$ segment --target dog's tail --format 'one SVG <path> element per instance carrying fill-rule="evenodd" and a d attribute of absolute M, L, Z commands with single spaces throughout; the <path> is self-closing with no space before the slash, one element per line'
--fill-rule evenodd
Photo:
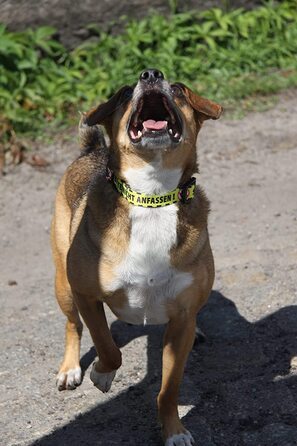
<path fill-rule="evenodd" d="M 106 151 L 107 147 L 103 132 L 98 125 L 89 126 L 86 122 L 86 117 L 83 113 L 80 120 L 78 131 L 79 129 L 79 137 L 82 153 L 86 154 L 95 151 Z"/>

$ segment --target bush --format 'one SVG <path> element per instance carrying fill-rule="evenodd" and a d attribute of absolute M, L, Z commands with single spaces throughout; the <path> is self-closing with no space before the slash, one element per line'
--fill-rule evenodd
<path fill-rule="evenodd" d="M 176 13 L 166 17 L 152 13 L 140 21 L 134 20 L 127 22 L 122 33 L 115 36 L 100 30 L 94 24 L 91 28 L 94 37 L 69 52 L 55 39 L 55 29 L 47 27 L 13 33 L 0 26 L 0 122 L 20 133 L 35 131 L 48 122 L 62 123 L 80 109 L 85 110 L 109 96 L 123 84 L 135 82 L 140 71 L 148 67 L 155 67 L 163 71 L 169 79 L 182 81 L 202 94 L 227 104 L 255 93 L 267 94 L 297 84 L 297 15 L 296 0 L 289 0 L 279 3 L 270 2 L 252 11 L 238 9 L 227 12 L 215 8 L 202 12 Z"/>

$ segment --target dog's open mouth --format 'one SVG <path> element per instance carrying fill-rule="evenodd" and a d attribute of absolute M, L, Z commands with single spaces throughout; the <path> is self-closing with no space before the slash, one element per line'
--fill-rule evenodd
<path fill-rule="evenodd" d="M 182 132 L 182 127 L 181 120 L 175 109 L 165 95 L 151 91 L 149 94 L 144 94 L 138 101 L 136 110 L 132 115 L 128 127 L 128 133 L 131 140 L 134 144 L 140 142 L 143 137 L 156 138 L 168 134 L 173 142 L 177 143 L 181 140 Z"/>

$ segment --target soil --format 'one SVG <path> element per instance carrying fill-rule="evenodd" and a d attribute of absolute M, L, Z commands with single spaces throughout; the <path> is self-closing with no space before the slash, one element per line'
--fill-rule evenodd
<path fill-rule="evenodd" d="M 198 317 L 198 324 L 207 337 L 204 342 L 197 342 L 189 358 L 181 390 L 180 409 L 184 424 L 193 434 L 198 446 L 297 446 L 297 176 L 297 90 L 280 95 L 275 107 L 262 113 L 255 112 L 238 121 L 223 118 L 217 122 L 207 122 L 201 132 L 199 146 L 201 172 L 200 179 L 212 203 L 209 226 L 216 265 L 216 281 L 209 302 Z M 90 367 L 95 355 L 87 328 L 83 337 L 81 362 L 85 375 L 83 382 L 76 390 L 60 392 L 55 388 L 55 376 L 63 354 L 64 318 L 55 301 L 53 283 L 54 274 L 49 245 L 49 229 L 55 191 L 60 177 L 66 166 L 79 153 L 75 138 L 70 131 L 70 140 L 40 147 L 38 154 L 51 162 L 49 166 L 39 170 L 24 163 L 0 179 L 0 233 L 1 353 L 1 439 L 3 445 L 69 446 L 84 445 L 161 445 L 160 432 L 156 417 L 155 400 L 160 384 L 161 375 L 160 364 L 163 327 L 136 327 L 119 322 L 109 314 L 112 332 L 123 353 L 123 366 L 118 372 L 110 392 L 105 395 L 94 388 L 89 378 Z"/>

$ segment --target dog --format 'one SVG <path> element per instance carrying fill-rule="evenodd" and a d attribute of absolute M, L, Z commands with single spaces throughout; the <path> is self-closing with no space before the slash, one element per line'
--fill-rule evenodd
<path fill-rule="evenodd" d="M 137 84 L 123 87 L 106 102 L 81 116 L 79 128 L 82 150 L 81 154 L 68 168 L 58 188 L 51 233 L 53 255 L 56 268 L 55 290 L 58 302 L 67 319 L 65 355 L 57 377 L 57 385 L 60 390 L 74 388 L 81 383 L 82 375 L 79 363 L 82 328 L 81 316 L 90 331 L 98 356 L 92 367 L 90 377 L 96 387 L 103 392 L 107 392 L 122 362 L 121 353 L 113 340 L 107 324 L 103 303 L 107 304 L 116 317 L 131 324 L 168 324 L 164 335 L 162 381 L 157 403 L 165 446 L 191 446 L 194 442 L 193 437 L 183 426 L 178 415 L 178 395 L 186 361 L 194 342 L 197 313 L 206 302 L 214 282 L 214 264 L 207 228 L 209 202 L 194 176 L 198 171 L 196 148 L 197 135 L 205 119 L 218 119 L 222 111 L 221 106 L 196 94 L 182 83 L 169 83 L 158 69 L 147 69 L 141 73 Z M 100 124 L 105 127 L 111 144 L 107 148 Z"/>

